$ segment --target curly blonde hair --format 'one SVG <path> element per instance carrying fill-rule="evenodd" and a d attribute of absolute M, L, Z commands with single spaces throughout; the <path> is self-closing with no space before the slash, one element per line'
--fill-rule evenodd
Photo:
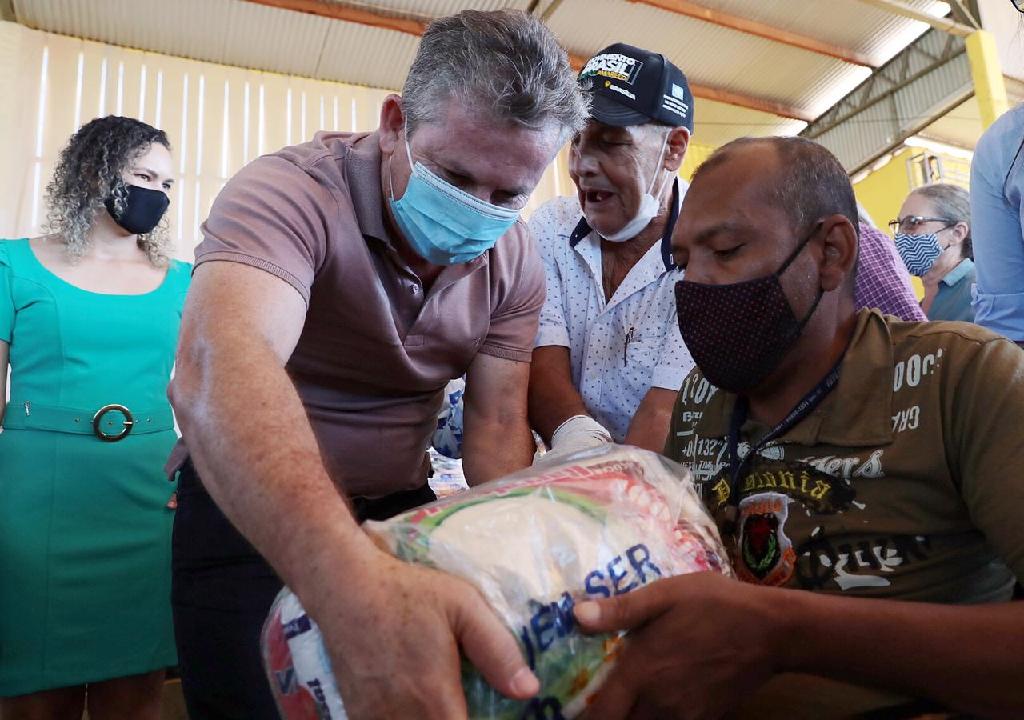
<path fill-rule="evenodd" d="M 88 122 L 75 133 L 61 152 L 53 176 L 46 189 L 47 215 L 45 230 L 60 236 L 66 247 L 66 252 L 73 261 L 81 258 L 88 248 L 88 232 L 98 212 L 106 212 L 105 201 L 113 195 L 115 209 L 118 215 L 124 212 L 128 192 L 121 175 L 156 142 L 170 150 L 170 144 L 165 132 L 135 119 L 108 115 Z M 138 235 L 138 244 L 154 266 L 165 266 L 170 260 L 171 241 L 165 216 L 152 232 Z"/>

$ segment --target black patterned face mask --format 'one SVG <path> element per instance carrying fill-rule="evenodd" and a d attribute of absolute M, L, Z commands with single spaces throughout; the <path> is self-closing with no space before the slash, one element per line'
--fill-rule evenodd
<path fill-rule="evenodd" d="M 824 292 L 819 288 L 814 304 L 802 320 L 797 319 L 785 295 L 779 279 L 819 229 L 819 223 L 798 245 L 776 273 L 744 282 L 722 285 L 704 284 L 683 280 L 676 283 L 675 290 L 679 326 L 682 337 L 697 366 L 710 383 L 725 391 L 741 394 L 754 388 L 773 372 L 800 335 L 804 327 L 816 309 Z"/>

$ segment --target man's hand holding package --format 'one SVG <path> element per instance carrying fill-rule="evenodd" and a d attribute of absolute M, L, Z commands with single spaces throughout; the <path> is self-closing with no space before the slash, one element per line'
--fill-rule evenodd
<path fill-rule="evenodd" d="M 576 616 L 585 632 L 630 631 L 616 665 L 587 711 L 585 720 L 670 719 L 704 720 L 722 717 L 781 668 L 776 665 L 784 655 L 777 650 L 778 624 L 764 614 L 766 608 L 778 607 L 771 597 L 763 598 L 765 590 L 710 571 L 664 579 L 612 599 L 577 604 Z"/>
<path fill-rule="evenodd" d="M 460 680 L 460 649 L 492 686 L 510 697 L 525 699 L 537 693 L 540 684 L 525 664 L 517 643 L 474 587 L 448 574 L 399 561 L 378 548 L 368 537 L 365 549 L 343 583 L 325 587 L 307 602 L 322 631 L 350 720 L 377 718 L 416 718 L 446 720 L 466 717 L 466 704 Z"/>

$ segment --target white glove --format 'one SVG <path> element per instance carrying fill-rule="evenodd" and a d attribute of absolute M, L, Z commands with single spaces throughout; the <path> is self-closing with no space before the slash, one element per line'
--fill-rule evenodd
<path fill-rule="evenodd" d="M 567 456 L 575 452 L 613 442 L 612 438 L 608 430 L 590 416 L 584 415 L 576 415 L 564 421 L 552 434 L 550 450 L 539 459 L 547 461 Z"/>

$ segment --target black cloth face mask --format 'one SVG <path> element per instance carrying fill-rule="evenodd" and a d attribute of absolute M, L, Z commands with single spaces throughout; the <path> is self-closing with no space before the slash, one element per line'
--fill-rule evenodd
<path fill-rule="evenodd" d="M 131 185 L 125 185 L 127 196 L 125 200 L 123 213 L 117 216 L 113 195 L 105 200 L 105 205 L 109 213 L 116 223 L 129 232 L 137 234 L 145 234 L 151 232 L 158 224 L 169 206 L 169 197 L 162 191 Z"/>
<path fill-rule="evenodd" d="M 704 284 L 682 280 L 676 283 L 675 290 L 679 328 L 685 344 L 702 373 L 711 384 L 725 391 L 741 394 L 756 387 L 777 367 L 799 337 L 804 327 L 816 309 L 824 292 L 819 288 L 814 304 L 802 320 L 797 319 L 778 279 L 819 230 L 820 222 L 800 243 L 777 271 L 769 275 L 743 282 L 723 285 Z"/>

